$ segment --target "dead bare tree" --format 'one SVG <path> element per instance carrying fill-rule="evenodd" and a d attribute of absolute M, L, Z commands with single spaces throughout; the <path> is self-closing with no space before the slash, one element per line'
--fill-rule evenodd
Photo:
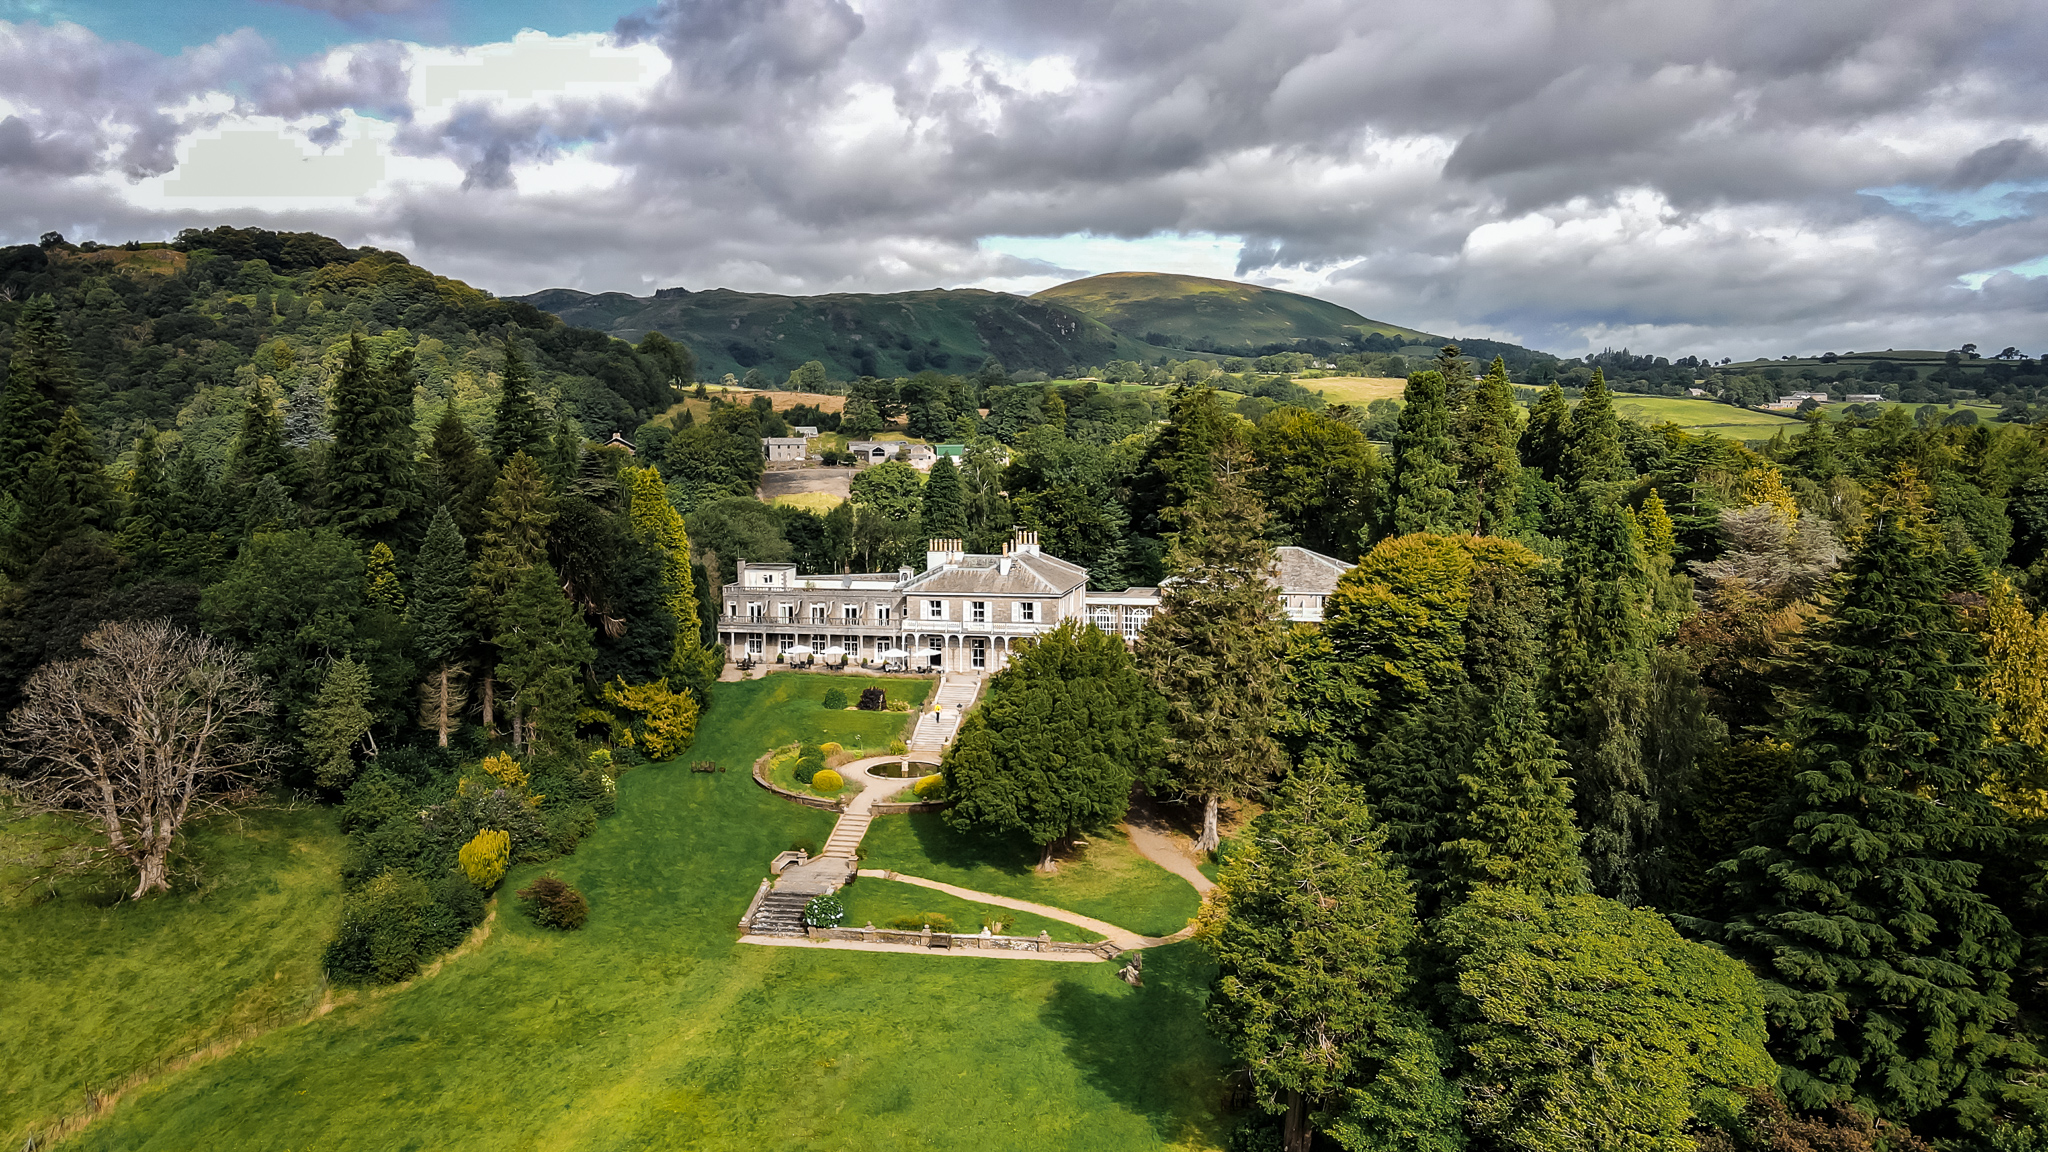
<path fill-rule="evenodd" d="M 98 859 L 124 858 L 139 874 L 131 899 L 170 887 L 166 859 L 186 819 L 219 806 L 266 777 L 270 758 L 258 724 L 271 710 L 264 683 L 232 645 L 158 621 L 106 623 L 83 640 L 88 658 L 45 664 L 32 675 L 4 738 L 5 755 L 16 762 L 16 779 L 5 782 L 24 814 L 55 813 L 78 819 L 106 837 Z"/>

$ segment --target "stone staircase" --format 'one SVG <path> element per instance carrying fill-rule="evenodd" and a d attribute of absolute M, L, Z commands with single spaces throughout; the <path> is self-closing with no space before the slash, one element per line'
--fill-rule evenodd
<path fill-rule="evenodd" d="M 977 677 L 946 675 L 941 678 L 932 695 L 922 709 L 908 744 L 912 752 L 939 752 L 949 745 L 956 734 L 964 711 L 977 697 L 981 684 Z"/>
<path fill-rule="evenodd" d="M 806 903 L 812 898 L 811 894 L 777 889 L 769 893 L 754 913 L 749 930 L 750 934 L 770 936 L 804 936 L 802 914 Z"/>
<path fill-rule="evenodd" d="M 871 815 L 848 812 L 840 816 L 820 854 L 820 858 L 833 857 L 851 860 L 873 819 Z"/>

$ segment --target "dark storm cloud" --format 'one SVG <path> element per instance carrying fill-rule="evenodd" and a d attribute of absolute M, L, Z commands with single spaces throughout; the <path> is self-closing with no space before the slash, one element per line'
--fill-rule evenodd
<path fill-rule="evenodd" d="M 1566 350 L 1622 341 L 1670 352 L 1755 351 L 1745 341 L 1781 341 L 1786 351 L 1912 330 L 1943 346 L 1980 335 L 1953 325 L 2004 325 L 1997 343 L 2045 344 L 2040 280 L 2000 273 L 1971 290 L 1957 281 L 2048 255 L 2048 233 L 2032 208 L 1993 222 L 1923 218 L 1863 192 L 1911 187 L 1952 196 L 2048 178 L 2048 28 L 2022 0 L 1699 0 L 1450 0 L 1364 5 L 1342 0 L 983 0 L 673 0 L 621 20 L 619 41 L 658 46 L 672 69 L 647 92 L 411 108 L 412 47 L 376 42 L 338 56 L 281 64 L 234 36 L 169 61 L 67 29 L 0 28 L 0 165 L 27 184 L 0 229 L 32 237 L 42 203 L 168 227 L 180 222 L 58 193 L 83 173 L 161 173 L 180 134 L 208 126 L 222 92 L 237 111 L 309 122 L 316 143 L 334 142 L 347 108 L 397 123 L 396 154 L 452 161 L 462 187 L 395 191 L 364 212 L 289 212 L 276 219 L 409 249 L 425 262 L 505 292 L 557 284 L 638 290 L 664 283 L 801 291 L 922 287 L 1041 274 L 1034 265 L 977 248 L 980 236 L 1208 232 L 1243 238 L 1237 274 L 1309 283 L 1369 314 L 1451 333 L 1507 335 Z M 617 172 L 616 182 L 556 193 L 520 174 L 573 157 Z M 377 16 L 377 3 L 315 6 Z"/>

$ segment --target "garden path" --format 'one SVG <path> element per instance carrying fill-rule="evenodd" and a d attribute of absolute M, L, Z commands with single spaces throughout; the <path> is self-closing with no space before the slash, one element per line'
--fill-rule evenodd
<path fill-rule="evenodd" d="M 1214 882 L 1201 873 L 1181 841 L 1162 829 L 1148 823 L 1135 820 L 1126 824 L 1124 828 L 1134 848 L 1147 859 L 1190 883 L 1198 893 L 1205 895 L 1216 886 Z"/>
<path fill-rule="evenodd" d="M 1075 925 L 1105 937 L 1125 951 L 1156 946 L 1187 938 L 1193 931 L 1192 925 L 1167 937 L 1146 937 L 1121 927 L 1052 906 L 979 891 L 887 870 L 862 869 L 859 876 L 890 880 L 931 889 L 976 902 L 1025 912 Z"/>

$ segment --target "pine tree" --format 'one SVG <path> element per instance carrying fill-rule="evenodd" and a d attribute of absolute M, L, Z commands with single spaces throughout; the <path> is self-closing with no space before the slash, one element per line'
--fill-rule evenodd
<path fill-rule="evenodd" d="M 547 443 L 541 465 L 556 493 L 566 493 L 579 472 L 585 456 L 583 439 L 565 419 L 556 423 L 552 438 Z M 757 443 L 749 446 L 757 459 L 759 448 Z"/>
<path fill-rule="evenodd" d="M 1408 1022 L 1401 1006 L 1412 984 L 1405 953 L 1417 934 L 1412 893 L 1388 855 L 1366 800 L 1323 765 L 1311 762 L 1292 773 L 1223 869 L 1216 897 L 1204 911 L 1204 935 L 1220 968 L 1208 1009 L 1211 1022 L 1238 1063 L 1247 1068 L 1262 1106 L 1284 1116 L 1283 1149 L 1307 1152 L 1315 1130 L 1329 1128 L 1345 1104 L 1346 1089 L 1372 1077 L 1388 1054 L 1387 1044 Z"/>
<path fill-rule="evenodd" d="M 1171 528 L 1165 519 L 1170 510 L 1184 505 L 1213 486 L 1215 453 L 1233 439 L 1233 419 L 1218 405 L 1213 388 L 1176 383 L 1170 393 L 1168 418 L 1147 449 L 1146 460 L 1134 482 L 1131 506 L 1132 527 L 1149 536 L 1156 536 Z M 1065 411 L 1062 403 L 1055 412 L 1056 396 L 1047 392 L 1048 427 L 1064 430 Z"/>
<path fill-rule="evenodd" d="M 1531 407 L 1528 422 L 1520 440 L 1520 455 L 1523 466 L 1538 470 L 1546 480 L 1557 480 L 1560 476 L 1569 435 L 1571 408 L 1560 386 L 1553 382 Z"/>
<path fill-rule="evenodd" d="M 1611 495 L 1598 495 L 1582 521 L 1582 536 L 1572 542 L 1565 561 L 1563 602 L 1554 633 L 1549 696 L 1557 734 L 1572 767 L 1587 860 L 1595 891 L 1628 905 L 1642 897 L 1641 852 L 1656 832 L 1658 783 L 1650 778 L 1644 747 L 1650 676 L 1645 567 L 1625 508 Z"/>
<path fill-rule="evenodd" d="M 368 735 L 374 719 L 368 707 L 371 681 L 366 665 L 345 656 L 329 665 L 314 704 L 303 713 L 301 744 L 322 788 L 343 788 L 354 775 L 356 768 L 353 753 L 356 745 Z"/>
<path fill-rule="evenodd" d="M 544 559 L 546 553 L 548 529 L 554 518 L 555 504 L 546 480 L 530 457 L 516 452 L 499 475 L 485 511 L 485 528 L 473 580 L 481 614 L 487 612 L 491 602 L 509 593 L 521 572 Z"/>
<path fill-rule="evenodd" d="M 1803 765 L 1750 847 L 1722 869 L 1731 915 L 1719 932 L 1732 951 L 1749 960 L 1765 983 L 1783 1088 L 1793 1105 L 1814 1110 L 1840 1100 L 1924 1130 L 1978 1127 L 1988 1120 L 2007 1084 L 2010 1066 L 2030 1056 L 2005 1037 L 2018 939 L 2006 916 L 1981 894 L 1981 861 L 1999 851 L 2008 838 L 1984 789 L 1999 753 L 1993 742 L 1993 707 L 1970 690 L 1980 664 L 1979 644 L 1962 630 L 1940 573 L 1940 540 L 1927 523 L 1924 487 L 1906 471 L 1878 510 L 1809 666 L 1810 688 L 1783 731 Z"/>
<path fill-rule="evenodd" d="M 582 616 L 562 593 L 559 577 L 548 563 L 539 562 L 523 570 L 498 614 L 494 642 L 502 654 L 496 670 L 512 690 L 511 709 L 515 745 L 533 744 L 545 748 L 565 748 L 573 736 L 581 696 L 579 670 L 596 655 L 590 631 Z"/>
<path fill-rule="evenodd" d="M 171 468 L 171 513 L 160 541 L 167 571 L 194 579 L 211 580 L 228 559 L 229 542 L 222 530 L 226 525 L 227 503 L 216 473 L 198 449 L 189 445 L 182 447 Z"/>
<path fill-rule="evenodd" d="M 32 463 L 56 431 L 63 411 L 72 404 L 77 383 L 69 341 L 60 326 L 56 303 L 49 294 L 33 296 L 16 317 L 6 392 L 0 396 L 0 491 L 16 491 Z"/>
<path fill-rule="evenodd" d="M 967 533 L 964 497 L 958 472 L 949 457 L 941 456 L 933 463 L 923 490 L 921 520 L 923 533 L 928 539 L 965 540 Z"/>
<path fill-rule="evenodd" d="M 412 452 L 412 352 L 397 352 L 385 366 L 372 365 L 362 336 L 354 334 L 334 383 L 332 424 L 335 442 L 328 456 L 326 493 L 333 522 L 346 532 L 366 540 L 397 540 L 404 518 L 418 507 L 417 475 Z"/>
<path fill-rule="evenodd" d="M 1602 371 L 1596 369 L 1572 412 L 1559 469 L 1561 482 L 1571 492 L 1580 493 L 1589 486 L 1633 479 L 1634 474 L 1621 448 L 1618 422 Z"/>
<path fill-rule="evenodd" d="M 472 639 L 467 617 L 469 566 L 464 539 L 446 505 L 436 510 L 415 565 L 412 598 L 406 606 L 406 618 L 411 627 L 415 651 L 433 670 L 427 686 L 432 718 L 439 745 L 446 748 L 453 721 L 463 704 L 458 657 Z"/>
<path fill-rule="evenodd" d="M 1424 371 L 1411 374 L 1404 395 L 1404 405 L 1398 417 L 1395 450 L 1393 531 L 1397 534 L 1458 532 L 1455 486 L 1456 477 L 1444 379 L 1437 371 Z"/>
<path fill-rule="evenodd" d="M 496 471 L 457 413 L 451 397 L 432 433 L 423 467 L 427 498 L 436 506 L 448 506 L 458 529 L 467 537 L 478 535 L 483 528 L 483 510 L 490 497 Z"/>
<path fill-rule="evenodd" d="M 228 484 L 237 493 L 247 492 L 261 477 L 273 477 L 289 493 L 296 494 L 304 483 L 296 457 L 286 445 L 273 404 L 260 384 L 251 387 L 244 407 L 241 427 L 231 446 L 228 462 Z"/>
<path fill-rule="evenodd" d="M 333 439 L 328 430 L 327 397 L 317 379 L 302 379 L 291 391 L 282 423 L 282 437 L 292 448 L 303 449 L 314 443 Z"/>
<path fill-rule="evenodd" d="M 38 556 L 58 542 L 84 532 L 111 528 L 115 512 L 113 491 L 93 434 L 74 408 L 67 408 L 41 451 L 34 457 L 22 487 L 24 512 L 19 531 L 30 556 Z"/>
<path fill-rule="evenodd" d="M 1167 704 L 1166 774 L 1169 787 L 1204 804 L 1204 823 L 1197 850 L 1212 851 L 1218 842 L 1218 805 L 1259 789 L 1279 774 L 1285 760 L 1272 734 L 1279 718 L 1280 659 L 1286 648 L 1286 621 L 1272 577 L 1275 561 L 1265 534 L 1267 515 L 1241 471 L 1227 466 L 1210 494 L 1200 495 L 1176 514 L 1159 614 L 1148 624 L 1138 644 L 1139 666 Z"/>
<path fill-rule="evenodd" d="M 523 452 L 536 457 L 544 453 L 549 441 L 547 425 L 533 393 L 530 371 L 515 338 L 507 337 L 505 347 L 500 397 L 496 407 L 491 442 L 493 462 L 501 467 L 517 453 Z"/>
<path fill-rule="evenodd" d="M 125 513 L 119 522 L 116 546 L 143 571 L 152 571 L 160 564 L 162 540 L 172 521 L 172 494 L 154 426 L 145 425 L 133 448 L 134 466 L 124 484 Z"/>
<path fill-rule="evenodd" d="M 1469 530 L 1478 535 L 1500 536 L 1513 534 L 1518 503 L 1521 465 L 1516 453 L 1515 398 L 1503 359 L 1496 357 L 1486 375 L 1478 381 L 1458 410 L 1458 493 L 1461 520 Z"/>
<path fill-rule="evenodd" d="M 387 544 L 379 542 L 372 547 L 368 559 L 365 580 L 365 596 L 371 605 L 383 608 L 396 615 L 405 612 L 405 598 L 398 572 L 395 554 Z"/>
<path fill-rule="evenodd" d="M 663 602 L 675 621 L 671 675 L 680 685 L 693 690 L 701 706 L 709 697 L 707 675 L 714 680 L 718 670 L 709 663 L 718 657 L 705 651 L 690 554 L 690 544 L 683 519 L 668 498 L 666 487 L 658 470 L 650 468 L 628 468 L 621 474 L 629 492 L 629 517 L 637 536 L 653 551 L 659 563 Z"/>

